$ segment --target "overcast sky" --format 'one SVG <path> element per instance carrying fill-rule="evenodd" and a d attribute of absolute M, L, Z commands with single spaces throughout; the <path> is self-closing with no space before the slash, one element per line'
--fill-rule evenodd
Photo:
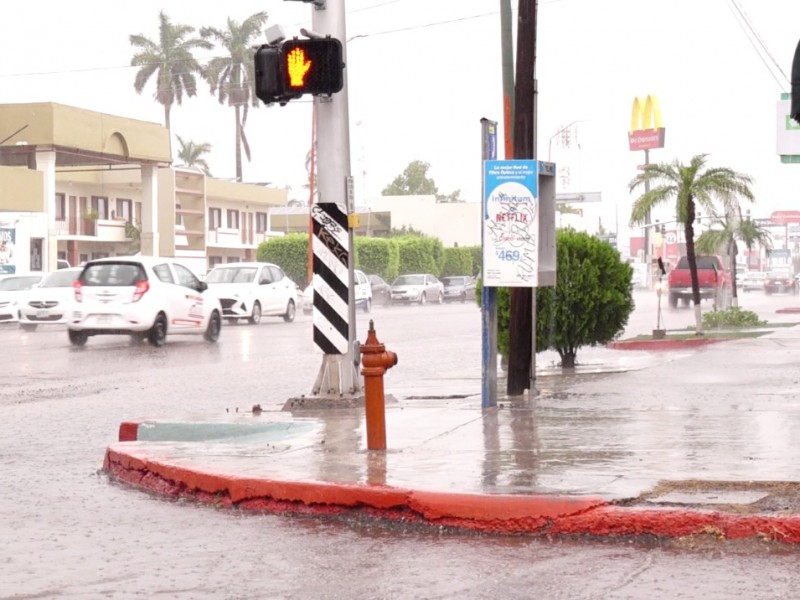
<path fill-rule="evenodd" d="M 694 154 L 709 153 L 712 166 L 726 166 L 755 177 L 756 216 L 768 216 L 773 209 L 799 209 L 800 165 L 782 165 L 776 153 L 776 104 L 782 92 L 788 92 L 792 58 L 800 33 L 800 2 L 793 0 L 542 0 L 539 4 L 538 76 L 539 90 L 538 158 L 554 160 L 559 166 L 558 192 L 601 192 L 603 203 L 586 211 L 592 219 L 602 219 L 605 229 L 626 228 L 631 201 L 627 186 L 644 154 L 629 151 L 627 136 L 634 96 L 657 95 L 666 131 L 666 147 L 649 153 L 651 162 L 689 160 Z M 380 193 L 413 159 L 426 161 L 441 194 L 460 189 L 463 200 L 481 200 L 480 118 L 502 121 L 500 0 L 347 0 L 347 65 L 352 165 L 357 202 Z M 145 0 L 130 2 L 46 0 L 8 4 L 0 21 L 0 42 L 4 51 L 0 69 L 0 103 L 54 102 L 163 124 L 163 109 L 153 101 L 154 81 L 138 96 L 132 88 L 136 69 L 128 66 L 134 52 L 127 37 L 136 32 L 157 40 L 159 10 L 164 9 L 175 23 L 224 28 L 227 17 L 240 21 L 261 9 L 269 13 L 268 25 L 281 24 L 290 36 L 311 25 L 311 5 L 296 1 L 265 0 L 222 3 Z M 304 159 L 310 146 L 311 102 L 305 100 L 253 110 L 246 125 L 254 160 L 244 165 L 244 180 L 291 187 L 290 196 L 306 200 Z M 203 83 L 199 95 L 172 109 L 172 131 L 185 139 L 213 144 L 209 164 L 215 177 L 235 177 L 233 110 L 216 102 Z M 555 132 L 571 124 L 569 146 Z M 16 129 L 15 124 L 0 123 L 0 139 Z M 742 8 L 766 52 L 735 7 Z M 199 54 L 205 60 L 220 51 Z M 515 18 L 518 1 L 511 0 Z"/>

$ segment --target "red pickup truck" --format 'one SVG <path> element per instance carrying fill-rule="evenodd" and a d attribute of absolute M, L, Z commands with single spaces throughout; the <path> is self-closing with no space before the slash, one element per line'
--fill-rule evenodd
<path fill-rule="evenodd" d="M 701 299 L 713 299 L 718 309 L 726 309 L 731 299 L 732 282 L 730 273 L 726 270 L 720 256 L 698 255 L 696 259 L 699 288 Z M 692 296 L 691 274 L 687 257 L 683 255 L 668 275 L 669 299 L 669 306 L 676 307 L 680 298 L 685 306 L 690 303 Z"/>

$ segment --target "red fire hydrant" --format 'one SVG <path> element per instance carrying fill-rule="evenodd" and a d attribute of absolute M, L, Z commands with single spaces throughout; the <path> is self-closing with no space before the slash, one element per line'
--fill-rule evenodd
<path fill-rule="evenodd" d="M 383 376 L 388 369 L 396 365 L 398 360 L 396 353 L 385 350 L 385 345 L 379 342 L 376 336 L 373 320 L 370 320 L 367 338 L 364 344 L 359 348 L 362 355 L 362 366 L 361 373 L 364 377 L 367 436 L 368 450 L 386 450 L 385 404 Z"/>

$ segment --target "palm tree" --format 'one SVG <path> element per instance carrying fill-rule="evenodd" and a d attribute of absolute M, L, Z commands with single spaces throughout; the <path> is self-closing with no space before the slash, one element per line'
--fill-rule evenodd
<path fill-rule="evenodd" d="M 197 89 L 195 73 L 201 73 L 202 69 L 192 53 L 196 48 L 209 49 L 213 47 L 208 41 L 198 38 L 187 38 L 196 28 L 187 25 L 173 24 L 162 10 L 159 14 L 159 41 L 155 42 L 141 34 L 129 36 L 130 44 L 140 50 L 132 58 L 131 65 L 141 67 L 137 72 L 134 84 L 135 91 L 140 95 L 151 77 L 156 73 L 156 91 L 154 95 L 155 100 L 164 106 L 165 127 L 170 130 L 170 112 L 174 103 L 181 105 L 184 93 L 190 97 L 196 95 Z"/>
<path fill-rule="evenodd" d="M 227 30 L 222 30 L 211 27 L 202 27 L 199 32 L 204 39 L 212 38 L 227 51 L 228 56 L 212 58 L 205 69 L 204 75 L 210 86 L 211 92 L 216 94 L 221 105 L 227 101 L 228 105 L 234 107 L 236 136 L 235 144 L 236 160 L 236 179 L 242 182 L 242 148 L 250 161 L 250 151 L 244 131 L 249 106 L 257 107 L 259 102 L 254 90 L 255 83 L 254 60 L 256 38 L 260 35 L 267 18 L 267 13 L 262 11 L 254 14 L 244 20 L 241 24 L 229 18 L 227 22 Z"/>
<path fill-rule="evenodd" d="M 655 187 L 646 190 L 633 204 L 630 222 L 632 226 L 643 225 L 653 208 L 668 201 L 675 201 L 676 220 L 684 225 L 687 259 L 690 271 L 697 335 L 702 334 L 701 303 L 696 259 L 694 233 L 694 224 L 697 205 L 710 214 L 715 213 L 715 200 L 721 200 L 725 214 L 738 207 L 738 196 L 754 201 L 751 189 L 752 178 L 727 168 L 706 168 L 706 154 L 701 154 L 693 157 L 687 166 L 676 160 L 671 164 L 649 164 L 629 183 L 629 192 L 645 184 L 656 183 Z"/>
<path fill-rule="evenodd" d="M 750 219 L 743 220 L 740 213 L 728 213 L 725 218 L 715 217 L 712 222 L 712 228 L 702 233 L 698 238 L 695 245 L 697 250 L 704 254 L 714 254 L 724 247 L 734 274 L 738 250 L 737 238 L 747 246 L 749 252 L 756 243 L 765 248 L 771 248 L 771 235 L 768 230 Z M 734 275 L 732 285 L 733 305 L 738 307 L 738 295 L 736 278 Z"/>
<path fill-rule="evenodd" d="M 196 167 L 202 170 L 206 175 L 211 176 L 209 166 L 203 155 L 209 153 L 212 147 L 210 143 L 196 143 L 192 141 L 185 142 L 180 136 L 175 135 L 181 147 L 178 152 L 178 158 L 186 167 Z"/>

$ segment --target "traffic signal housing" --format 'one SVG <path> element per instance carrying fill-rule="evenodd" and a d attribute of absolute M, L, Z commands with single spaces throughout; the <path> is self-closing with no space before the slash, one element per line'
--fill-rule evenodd
<path fill-rule="evenodd" d="M 290 100 L 306 94 L 319 95 L 329 95 L 341 91 L 344 83 L 343 72 L 344 67 L 342 44 L 338 39 L 328 37 L 304 39 L 296 38 L 284 41 L 277 45 L 263 45 L 257 51 L 255 56 L 256 96 L 266 103 L 277 102 L 284 104 Z"/>

